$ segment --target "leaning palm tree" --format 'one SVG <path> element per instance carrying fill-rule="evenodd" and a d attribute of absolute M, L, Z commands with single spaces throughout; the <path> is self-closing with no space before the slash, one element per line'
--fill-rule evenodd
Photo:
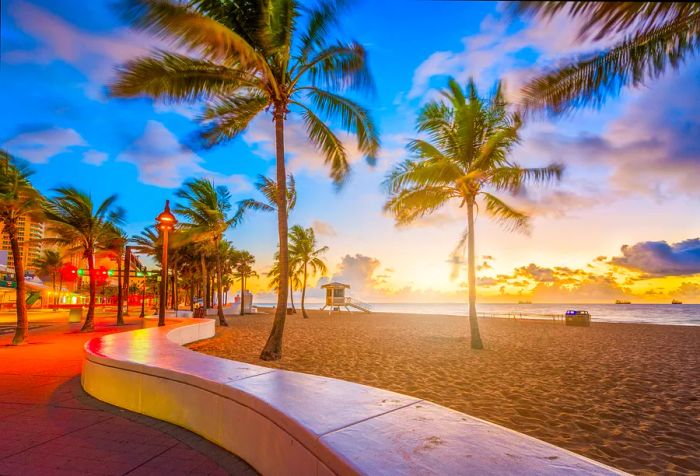
<path fill-rule="evenodd" d="M 57 294 L 56 287 L 57 278 L 60 273 L 61 268 L 64 264 L 65 258 L 59 249 L 47 249 L 42 251 L 42 255 L 35 261 L 34 266 L 38 269 L 40 274 L 50 277 L 52 284 L 52 290 L 54 297 L 54 310 L 57 310 L 60 291 Z"/>
<path fill-rule="evenodd" d="M 220 249 L 219 245 L 227 229 L 236 223 L 236 217 L 228 217 L 231 208 L 230 193 L 226 187 L 220 186 L 215 186 L 213 182 L 207 179 L 194 179 L 186 181 L 182 188 L 176 192 L 176 195 L 185 201 L 176 205 L 175 212 L 184 217 L 185 221 L 182 225 L 183 234 L 191 241 L 201 243 L 211 243 L 216 261 L 216 275 L 217 309 L 220 325 L 227 326 L 223 311 L 222 268 Z"/>
<path fill-rule="evenodd" d="M 124 291 L 123 286 L 122 265 L 126 248 L 129 238 L 123 229 L 113 224 L 104 245 L 104 250 L 110 253 L 117 264 L 117 313 L 116 324 L 119 326 L 124 325 L 123 306 L 123 297 Z"/>
<path fill-rule="evenodd" d="M 611 2 L 521 1 L 514 4 L 515 12 L 547 19 L 561 12 L 566 12 L 570 17 L 583 20 L 579 33 L 580 39 L 592 36 L 597 40 L 624 34 L 623 38 L 606 49 L 564 61 L 546 73 L 530 81 L 522 90 L 524 107 L 530 111 L 544 111 L 556 114 L 564 113 L 581 106 L 601 106 L 608 96 L 615 96 L 626 86 L 636 87 L 663 74 L 669 69 L 677 69 L 700 49 L 700 2 Z"/>
<path fill-rule="evenodd" d="M 28 334 L 28 322 L 26 300 L 26 291 L 24 271 L 24 265 L 20 249 L 20 240 L 18 227 L 20 220 L 30 218 L 38 218 L 41 210 L 42 198 L 40 194 L 31 184 L 30 177 L 34 172 L 24 163 L 11 156 L 4 150 L 0 150 L 0 222 L 3 226 L 3 234 L 7 234 L 10 244 L 13 258 L 16 283 L 16 314 L 17 318 L 15 332 L 12 342 L 13 346 L 24 342 Z"/>
<path fill-rule="evenodd" d="M 302 288 L 301 303 L 302 314 L 304 318 L 308 318 L 305 308 L 305 296 L 309 271 L 314 275 L 326 273 L 327 267 L 321 256 L 329 250 L 327 246 L 316 248 L 318 246 L 313 228 L 304 228 L 298 225 L 294 225 L 290 230 L 290 266 L 300 269 L 302 277 L 301 288 Z"/>
<path fill-rule="evenodd" d="M 513 146 L 519 141 L 520 117 L 509 112 L 499 82 L 490 98 L 480 98 L 473 80 L 469 80 L 465 92 L 452 77 L 442 95 L 445 101 L 431 101 L 420 111 L 417 121 L 417 131 L 425 135 L 427 139 L 413 139 L 408 144 L 408 149 L 414 157 L 396 166 L 383 182 L 390 196 L 384 209 L 394 215 L 398 224 L 406 224 L 436 211 L 454 199 L 460 207 L 466 207 L 467 228 L 458 248 L 462 253 L 466 241 L 468 253 L 469 317 L 472 349 L 483 348 L 478 326 L 476 307 L 475 246 L 475 213 L 480 203 L 486 213 L 513 229 L 526 229 L 529 220 L 525 214 L 512 208 L 493 193 L 498 192 L 518 193 L 525 182 L 545 182 L 560 177 L 562 169 L 558 164 L 542 168 L 522 168 L 507 159 Z"/>
<path fill-rule="evenodd" d="M 146 96 L 173 102 L 204 101 L 202 140 L 209 146 L 225 142 L 241 134 L 255 117 L 270 112 L 274 121 L 276 153 L 276 182 L 284 185 L 286 174 L 284 147 L 285 120 L 292 115 L 299 117 L 305 125 L 308 139 L 320 153 L 336 186 L 341 186 L 349 174 L 348 150 L 327 123 L 335 123 L 356 136 L 359 151 L 365 155 L 369 163 L 375 163 L 379 147 L 378 134 L 367 110 L 343 93 L 371 91 L 373 84 L 367 67 L 366 52 L 361 43 L 332 40 L 344 0 L 320 0 L 309 6 L 293 0 L 250 0 L 244 3 L 220 0 L 128 0 L 127 16 L 136 27 L 155 34 L 172 45 L 173 51 L 156 51 L 149 56 L 133 60 L 124 66 L 111 90 L 112 95 L 119 97 Z M 287 273 L 280 273 L 277 309 L 270 335 L 261 354 L 262 360 L 278 360 L 281 354 L 288 284 Z M 281 267 L 288 268 L 287 232 L 287 196 L 286 185 L 278 187 L 277 202 L 279 246 Z"/>
<path fill-rule="evenodd" d="M 114 206 L 118 196 L 114 195 L 109 197 L 96 207 L 90 195 L 71 187 L 63 187 L 54 189 L 56 195 L 44 203 L 44 213 L 49 226 L 51 237 L 44 240 L 50 243 L 62 247 L 72 252 L 80 252 L 87 261 L 89 273 L 89 299 L 88 312 L 81 331 L 86 332 L 94 330 L 94 320 L 96 291 L 95 252 L 106 248 L 113 236 L 113 227 L 123 223 L 125 214 L 123 208 Z"/>

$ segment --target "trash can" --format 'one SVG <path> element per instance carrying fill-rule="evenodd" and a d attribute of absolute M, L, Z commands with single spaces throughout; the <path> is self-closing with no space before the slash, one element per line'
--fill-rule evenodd
<path fill-rule="evenodd" d="M 83 314 L 83 308 L 81 307 L 77 307 L 75 308 L 71 308 L 69 311 L 69 323 L 78 323 L 82 322 Z"/>
<path fill-rule="evenodd" d="M 588 311 L 582 310 L 567 310 L 565 316 L 565 326 L 579 326 L 586 327 L 590 326 L 590 321 L 591 317 Z"/>

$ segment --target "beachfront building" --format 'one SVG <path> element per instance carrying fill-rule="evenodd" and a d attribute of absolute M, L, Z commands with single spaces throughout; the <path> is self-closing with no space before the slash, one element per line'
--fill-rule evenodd
<path fill-rule="evenodd" d="M 42 241 L 44 237 L 45 227 L 44 223 L 35 221 L 28 217 L 24 216 L 19 218 L 18 223 L 18 238 L 21 256 L 26 270 L 34 270 L 34 263 L 40 256 L 42 249 Z M 0 222 L 0 232 L 2 236 L 2 240 L 0 243 L 0 264 L 14 269 L 14 257 L 11 248 L 9 237 L 3 230 L 3 226 Z"/>
<path fill-rule="evenodd" d="M 326 290 L 326 295 L 324 305 L 321 310 L 328 308 L 331 310 L 338 310 L 342 307 L 349 311 L 351 307 L 367 313 L 371 312 L 369 305 L 346 295 L 346 290 L 351 287 L 347 284 L 336 282 L 333 282 L 320 286 Z"/>

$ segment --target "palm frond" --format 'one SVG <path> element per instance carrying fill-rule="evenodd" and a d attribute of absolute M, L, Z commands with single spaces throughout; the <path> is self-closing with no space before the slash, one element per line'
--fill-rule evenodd
<path fill-rule="evenodd" d="M 568 61 L 545 74 L 530 81 L 522 90 L 522 107 L 529 113 L 543 112 L 555 115 L 566 113 L 583 106 L 600 107 L 609 96 L 617 96 L 624 87 L 636 87 L 648 80 L 657 78 L 669 68 L 676 69 L 688 58 L 696 53 L 700 45 L 700 10 L 692 14 L 655 28 L 628 37 L 618 44 L 608 50 Z"/>
<path fill-rule="evenodd" d="M 123 0 L 125 16 L 135 28 L 146 31 L 169 42 L 176 48 L 183 48 L 205 56 L 209 59 L 239 64 L 248 69 L 269 73 L 269 67 L 259 52 L 240 35 L 212 17 L 201 13 L 191 8 L 187 4 L 169 0 Z"/>
<path fill-rule="evenodd" d="M 325 123 L 308 108 L 302 104 L 298 104 L 303 110 L 302 115 L 310 142 L 323 154 L 324 159 L 324 163 L 330 167 L 330 175 L 336 187 L 341 188 L 347 178 L 350 169 L 346 150 L 341 141 Z"/>
<path fill-rule="evenodd" d="M 244 94 L 216 98 L 208 104 L 201 119 L 203 126 L 200 135 L 204 142 L 205 146 L 210 147 L 235 138 L 246 129 L 252 120 L 270 104 L 269 98 L 264 94 L 255 90 L 246 90 Z"/>
<path fill-rule="evenodd" d="M 343 129 L 356 135 L 358 143 L 358 148 L 365 156 L 369 164 L 375 164 L 380 143 L 376 127 L 367 110 L 348 98 L 314 87 L 303 88 L 307 92 L 314 107 L 328 119 L 338 119 Z"/>
<path fill-rule="evenodd" d="M 110 85 L 110 94 L 114 97 L 126 98 L 131 97 L 146 96 L 166 102 L 191 102 L 219 96 L 226 96 L 242 88 L 252 88 L 260 85 L 260 80 L 245 70 L 235 69 L 203 59 L 193 58 L 182 54 L 160 51 L 155 51 L 149 56 L 134 59 L 119 68 L 117 80 Z"/>
<path fill-rule="evenodd" d="M 527 233 L 529 230 L 529 218 L 525 213 L 515 210 L 497 197 L 489 193 L 483 192 L 482 197 L 485 204 L 486 212 L 507 229 L 513 231 L 522 231 Z"/>
<path fill-rule="evenodd" d="M 408 224 L 419 218 L 423 217 L 432 213 L 443 207 L 449 200 L 457 196 L 453 189 L 446 187 L 435 187 L 427 186 L 419 188 L 411 188 L 403 189 L 397 193 L 390 196 L 384 207 L 385 211 L 391 213 L 396 219 L 397 224 L 402 225 Z"/>

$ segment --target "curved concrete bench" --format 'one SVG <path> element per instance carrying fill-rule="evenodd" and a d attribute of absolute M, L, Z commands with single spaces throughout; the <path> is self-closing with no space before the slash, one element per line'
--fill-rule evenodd
<path fill-rule="evenodd" d="M 86 342 L 82 384 L 87 392 L 100 400 L 185 427 L 241 457 L 262 474 L 280 475 L 419 474 L 620 474 L 616 470 L 544 442 L 423 400 L 371 387 L 330 378 L 268 368 L 210 356 L 181 347 L 187 343 L 214 336 L 215 322 L 209 319 L 189 319 L 163 327 L 155 327 L 99 337 Z"/>

